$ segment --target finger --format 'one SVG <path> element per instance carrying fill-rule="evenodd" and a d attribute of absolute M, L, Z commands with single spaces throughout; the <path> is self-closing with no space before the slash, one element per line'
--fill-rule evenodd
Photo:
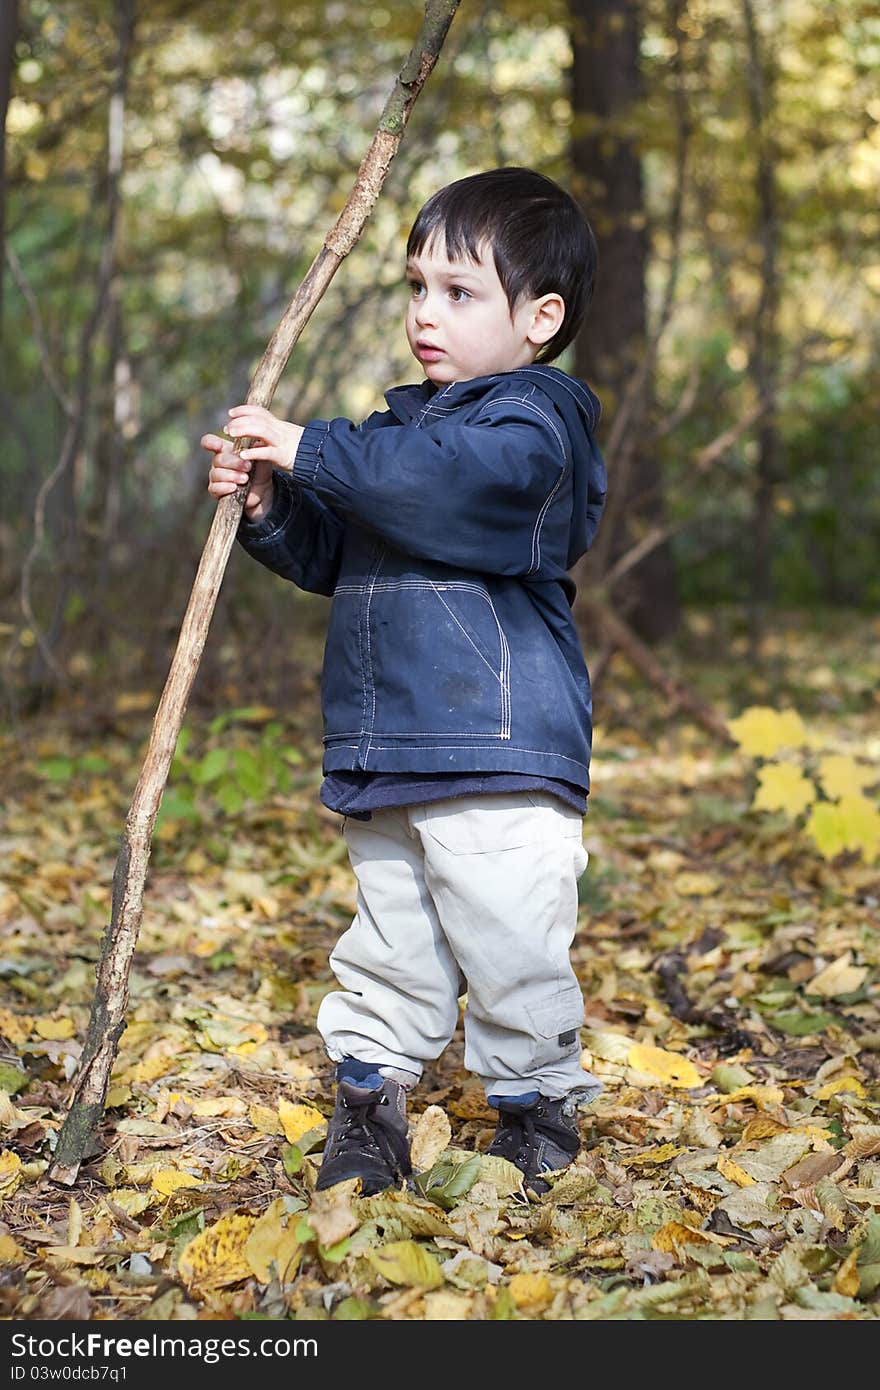
<path fill-rule="evenodd" d="M 276 434 L 270 427 L 266 427 L 254 419 L 248 418 L 243 420 L 238 424 L 229 426 L 228 432 L 231 438 L 237 440 L 248 437 L 266 441 L 272 440 Z"/>
<path fill-rule="evenodd" d="M 251 471 L 247 468 L 228 468 L 221 469 L 215 468 L 210 471 L 209 477 L 211 481 L 243 483 L 249 480 Z"/>
<path fill-rule="evenodd" d="M 241 451 L 240 458 L 246 462 L 251 460 L 273 462 L 278 457 L 278 447 L 274 445 L 264 445 L 246 449 Z"/>
<path fill-rule="evenodd" d="M 229 446 L 229 440 L 214 434 L 206 433 L 201 437 L 200 444 L 203 448 L 214 451 L 219 451 Z"/>

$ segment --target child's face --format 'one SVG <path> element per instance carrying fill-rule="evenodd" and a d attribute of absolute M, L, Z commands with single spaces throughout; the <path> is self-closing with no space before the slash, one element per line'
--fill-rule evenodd
<path fill-rule="evenodd" d="M 513 369 L 532 363 L 541 345 L 553 333 L 547 328 L 545 299 L 561 302 L 558 296 L 543 296 L 541 300 L 522 300 L 513 313 L 499 278 L 490 246 L 482 245 L 480 261 L 450 261 L 440 240 L 435 237 L 407 262 L 406 278 L 411 290 L 406 317 L 406 331 L 410 347 L 429 380 L 440 386 Z"/>

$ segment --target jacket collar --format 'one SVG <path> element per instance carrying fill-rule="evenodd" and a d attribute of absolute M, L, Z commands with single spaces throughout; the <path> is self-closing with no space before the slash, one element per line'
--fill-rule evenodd
<path fill-rule="evenodd" d="M 441 393 L 450 407 L 458 407 L 491 391 L 503 380 L 518 378 L 540 383 L 542 376 L 563 386 L 572 394 L 585 415 L 590 428 L 595 428 L 599 418 L 600 408 L 598 399 L 585 383 L 550 365 L 535 364 L 508 372 L 478 377 L 439 388 L 428 380 L 418 383 L 401 385 L 386 391 L 384 398 L 391 411 L 405 424 L 418 416 L 432 398 Z"/>

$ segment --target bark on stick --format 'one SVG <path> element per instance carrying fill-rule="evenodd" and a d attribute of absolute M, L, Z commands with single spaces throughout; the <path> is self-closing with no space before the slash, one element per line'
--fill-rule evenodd
<path fill-rule="evenodd" d="M 218 503 L 184 616 L 179 639 L 154 720 L 146 757 L 127 817 L 113 880 L 111 920 L 105 933 L 97 973 L 97 985 L 78 1073 L 74 1079 L 71 1103 L 60 1134 L 49 1178 L 70 1187 L 76 1182 L 81 1162 L 90 1154 L 103 1113 L 110 1076 L 125 1022 L 131 962 L 138 938 L 153 829 L 218 594 L 237 529 L 247 489 L 243 487 Z M 295 343 L 343 259 L 356 244 L 374 206 L 416 100 L 436 62 L 460 0 L 427 0 L 421 29 L 390 94 L 347 201 L 279 323 L 256 370 L 246 399 L 268 408 Z M 236 448 L 248 447 L 242 438 Z"/>

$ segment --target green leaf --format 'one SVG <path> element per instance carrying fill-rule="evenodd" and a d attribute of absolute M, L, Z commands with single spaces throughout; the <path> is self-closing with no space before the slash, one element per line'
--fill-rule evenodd
<path fill-rule="evenodd" d="M 28 1084 L 29 1077 L 26 1072 L 9 1063 L 0 1062 L 0 1090 L 4 1091 L 9 1095 L 15 1094 Z"/>
<path fill-rule="evenodd" d="M 192 769 L 191 774 L 193 780 L 199 784 L 206 784 L 217 779 L 226 771 L 229 759 L 227 750 L 222 748 L 211 749 Z"/>
<path fill-rule="evenodd" d="M 301 1170 L 304 1160 L 304 1154 L 298 1145 L 292 1144 L 285 1146 L 282 1151 L 282 1163 L 285 1173 L 291 1177 L 295 1175 Z"/>
<path fill-rule="evenodd" d="M 215 791 L 216 800 L 226 815 L 231 816 L 237 815 L 244 805 L 245 798 L 240 788 L 234 782 L 226 781 Z"/>
<path fill-rule="evenodd" d="M 770 1015 L 765 1015 L 767 1021 L 771 1026 L 788 1035 L 795 1036 L 805 1036 L 823 1031 L 837 1021 L 833 1015 L 822 1013 L 811 1015 L 798 1010 L 792 1010 Z"/>
<path fill-rule="evenodd" d="M 75 770 L 75 765 L 71 759 L 59 757 L 37 762 L 37 771 L 50 781 L 64 782 L 70 780 Z"/>
<path fill-rule="evenodd" d="M 321 1259 L 330 1264 L 341 1262 L 348 1253 L 351 1245 L 351 1236 L 347 1236 L 327 1247 L 318 1244 L 318 1252 Z"/>
<path fill-rule="evenodd" d="M 499 1290 L 489 1313 L 489 1320 L 516 1320 L 517 1316 L 515 1304 L 509 1289 L 504 1285 Z"/>
<path fill-rule="evenodd" d="M 171 788 L 165 791 L 160 808 L 157 825 L 167 820 L 188 820 L 197 821 L 201 819 L 200 813 L 190 797 L 175 789 Z"/>
<path fill-rule="evenodd" d="M 235 965 L 236 961 L 234 953 L 228 950 L 219 950 L 207 959 L 206 963 L 208 968 L 213 971 L 217 971 Z"/>
<path fill-rule="evenodd" d="M 246 796 L 260 801 L 265 797 L 267 790 L 267 778 L 255 754 L 247 749 L 236 749 L 233 757 L 236 777 L 239 786 Z"/>
<path fill-rule="evenodd" d="M 461 1163 L 442 1157 L 425 1173 L 418 1175 L 415 1180 L 417 1186 L 424 1196 L 445 1210 L 451 1210 L 462 1196 L 466 1194 L 480 1175 L 481 1155 L 476 1153 Z"/>
<path fill-rule="evenodd" d="M 333 1320 L 367 1320 L 373 1316 L 373 1310 L 370 1304 L 363 1300 L 353 1296 L 345 1298 L 337 1305 L 332 1314 Z"/>
<path fill-rule="evenodd" d="M 103 773 L 110 770 L 110 763 L 105 757 L 95 754 L 86 754 L 79 761 L 79 766 L 81 770 L 91 773 Z"/>

